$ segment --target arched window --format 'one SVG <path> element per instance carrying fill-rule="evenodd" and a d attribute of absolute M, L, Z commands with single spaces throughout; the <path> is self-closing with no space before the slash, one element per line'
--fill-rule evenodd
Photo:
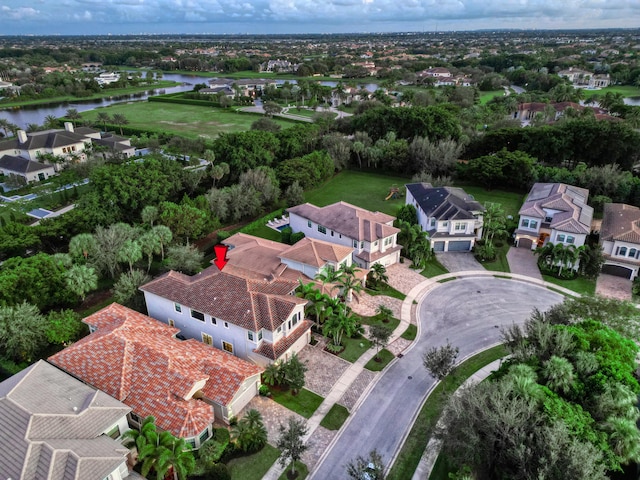
<path fill-rule="evenodd" d="M 635 248 L 630 248 L 628 255 L 628 257 L 635 258 L 636 258 L 637 254 L 637 249 Z"/>
<path fill-rule="evenodd" d="M 627 254 L 627 247 L 620 247 L 619 254 L 621 256 L 626 256 Z"/>

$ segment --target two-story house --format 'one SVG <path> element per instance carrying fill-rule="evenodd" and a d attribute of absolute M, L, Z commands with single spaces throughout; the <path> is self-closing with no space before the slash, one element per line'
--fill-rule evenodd
<path fill-rule="evenodd" d="M 212 266 L 193 277 L 171 271 L 140 287 L 144 294 L 148 312 L 151 317 L 177 328 L 184 337 L 193 338 L 259 365 L 265 365 L 274 361 L 288 358 L 292 353 L 300 351 L 310 340 L 310 330 L 312 322 L 304 319 L 304 307 L 309 302 L 295 296 L 298 280 L 279 276 L 253 277 L 233 269 L 221 272 L 217 267 Z"/>
<path fill-rule="evenodd" d="M 53 165 L 41 163 L 17 156 L 9 155 L 4 155 L 0 157 L 0 173 L 10 177 L 13 176 L 20 177 L 27 183 L 43 181 L 56 174 L 56 172 Z"/>
<path fill-rule="evenodd" d="M 638 276 L 640 265 L 640 208 L 631 205 L 610 203 L 604 205 L 604 213 L 600 233 L 600 242 L 602 246 L 605 260 L 602 269 L 602 273 L 633 279 Z"/>
<path fill-rule="evenodd" d="M 128 406 L 106 394 L 89 386 L 45 361 L 41 360 L 0 383 L 0 479 L 90 479 L 121 480 L 128 477 L 127 456 L 130 451 L 121 444 L 123 434 L 129 430 L 127 415 L 131 410 Z"/>
<path fill-rule="evenodd" d="M 139 427 L 142 420 L 148 416 L 154 416 L 159 429 L 171 432 L 176 437 L 184 438 L 193 448 L 197 448 L 212 435 L 214 419 L 224 422 L 244 408 L 251 399 L 258 394 L 262 368 L 192 339 L 183 341 L 175 337 L 179 331 L 147 316 L 115 303 L 82 320 L 90 326 L 91 334 L 51 357 L 49 361 L 84 382 L 102 390 L 131 408 L 130 423 Z"/>
<path fill-rule="evenodd" d="M 416 209 L 419 224 L 422 230 L 429 234 L 432 249 L 437 252 L 463 252 L 472 250 L 476 240 L 481 238 L 482 234 L 484 207 L 461 188 L 449 187 L 433 187 L 428 183 L 413 183 L 406 185 L 406 204 L 413 205 Z"/>
<path fill-rule="evenodd" d="M 532 187 L 519 212 L 519 220 L 518 227 L 515 232 L 515 240 L 516 246 L 533 250 L 549 243 L 582 246 L 591 230 L 593 210 L 587 203 L 589 193 L 587 189 L 560 183 L 536 183 Z"/>
<path fill-rule="evenodd" d="M 399 262 L 401 246 L 397 244 L 397 235 L 400 230 L 392 225 L 395 217 L 379 212 L 374 212 L 343 202 L 338 202 L 321 208 L 308 203 L 288 208 L 290 226 L 294 232 L 303 232 L 307 237 L 353 248 L 353 261 L 362 268 L 369 269 L 373 264 L 378 263 L 387 266 Z"/>

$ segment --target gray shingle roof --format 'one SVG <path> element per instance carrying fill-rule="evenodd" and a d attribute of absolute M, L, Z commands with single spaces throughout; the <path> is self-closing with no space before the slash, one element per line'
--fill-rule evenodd
<path fill-rule="evenodd" d="M 0 168 L 13 172 L 21 174 L 33 173 L 39 171 L 53 169 L 52 165 L 44 164 L 20 157 L 9 155 L 5 155 L 0 158 Z"/>
<path fill-rule="evenodd" d="M 618 240 L 633 243 L 640 244 L 640 208 L 625 204 L 618 204 L 610 203 L 604 205 L 604 212 L 600 235 L 601 241 L 613 241 Z"/>
<path fill-rule="evenodd" d="M 433 187 L 427 183 L 415 183 L 405 185 L 425 214 L 440 221 L 451 220 L 467 220 L 475 218 L 472 212 L 482 212 L 486 209 L 470 195 L 467 194 L 463 189 L 454 187 Z"/>
<path fill-rule="evenodd" d="M 42 360 L 1 383 L 0 384 L 0 451 L 13 453 L 9 455 L 0 455 L 0 472 L 8 478 L 31 480 L 103 478 L 116 469 L 125 459 L 128 450 L 111 438 L 101 436 L 101 433 L 127 414 L 130 408 L 105 394 L 86 385 L 48 363 Z"/>

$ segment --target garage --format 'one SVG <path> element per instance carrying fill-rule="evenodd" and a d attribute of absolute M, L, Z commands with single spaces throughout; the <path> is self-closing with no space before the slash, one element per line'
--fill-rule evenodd
<path fill-rule="evenodd" d="M 616 265 L 603 265 L 601 273 L 616 276 L 628 279 L 630 279 L 634 271 L 628 268 Z"/>
<path fill-rule="evenodd" d="M 470 239 L 465 241 L 450 241 L 448 245 L 448 251 L 451 252 L 467 252 L 471 250 L 471 243 Z"/>
<path fill-rule="evenodd" d="M 533 242 L 531 239 L 525 238 L 520 238 L 518 241 L 518 247 L 521 248 L 526 248 L 530 250 L 532 249 Z"/>
<path fill-rule="evenodd" d="M 437 241 L 439 242 L 434 242 L 433 246 L 433 250 L 436 252 L 443 252 L 444 250 L 445 242 L 441 241 Z"/>

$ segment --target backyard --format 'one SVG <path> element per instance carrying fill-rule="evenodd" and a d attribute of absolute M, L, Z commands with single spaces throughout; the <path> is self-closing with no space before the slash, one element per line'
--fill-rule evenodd
<path fill-rule="evenodd" d="M 162 133 L 171 133 L 191 138 L 197 138 L 214 139 L 222 133 L 231 133 L 249 130 L 252 123 L 263 117 L 261 114 L 239 113 L 232 110 L 213 107 L 154 102 L 135 102 L 127 104 L 119 104 L 82 113 L 82 117 L 95 122 L 97 117 L 98 113 L 105 112 L 112 116 L 116 114 L 123 114 L 128 120 L 128 126 L 153 132 Z M 294 125 L 294 121 L 275 118 L 275 122 L 284 128 Z"/>

